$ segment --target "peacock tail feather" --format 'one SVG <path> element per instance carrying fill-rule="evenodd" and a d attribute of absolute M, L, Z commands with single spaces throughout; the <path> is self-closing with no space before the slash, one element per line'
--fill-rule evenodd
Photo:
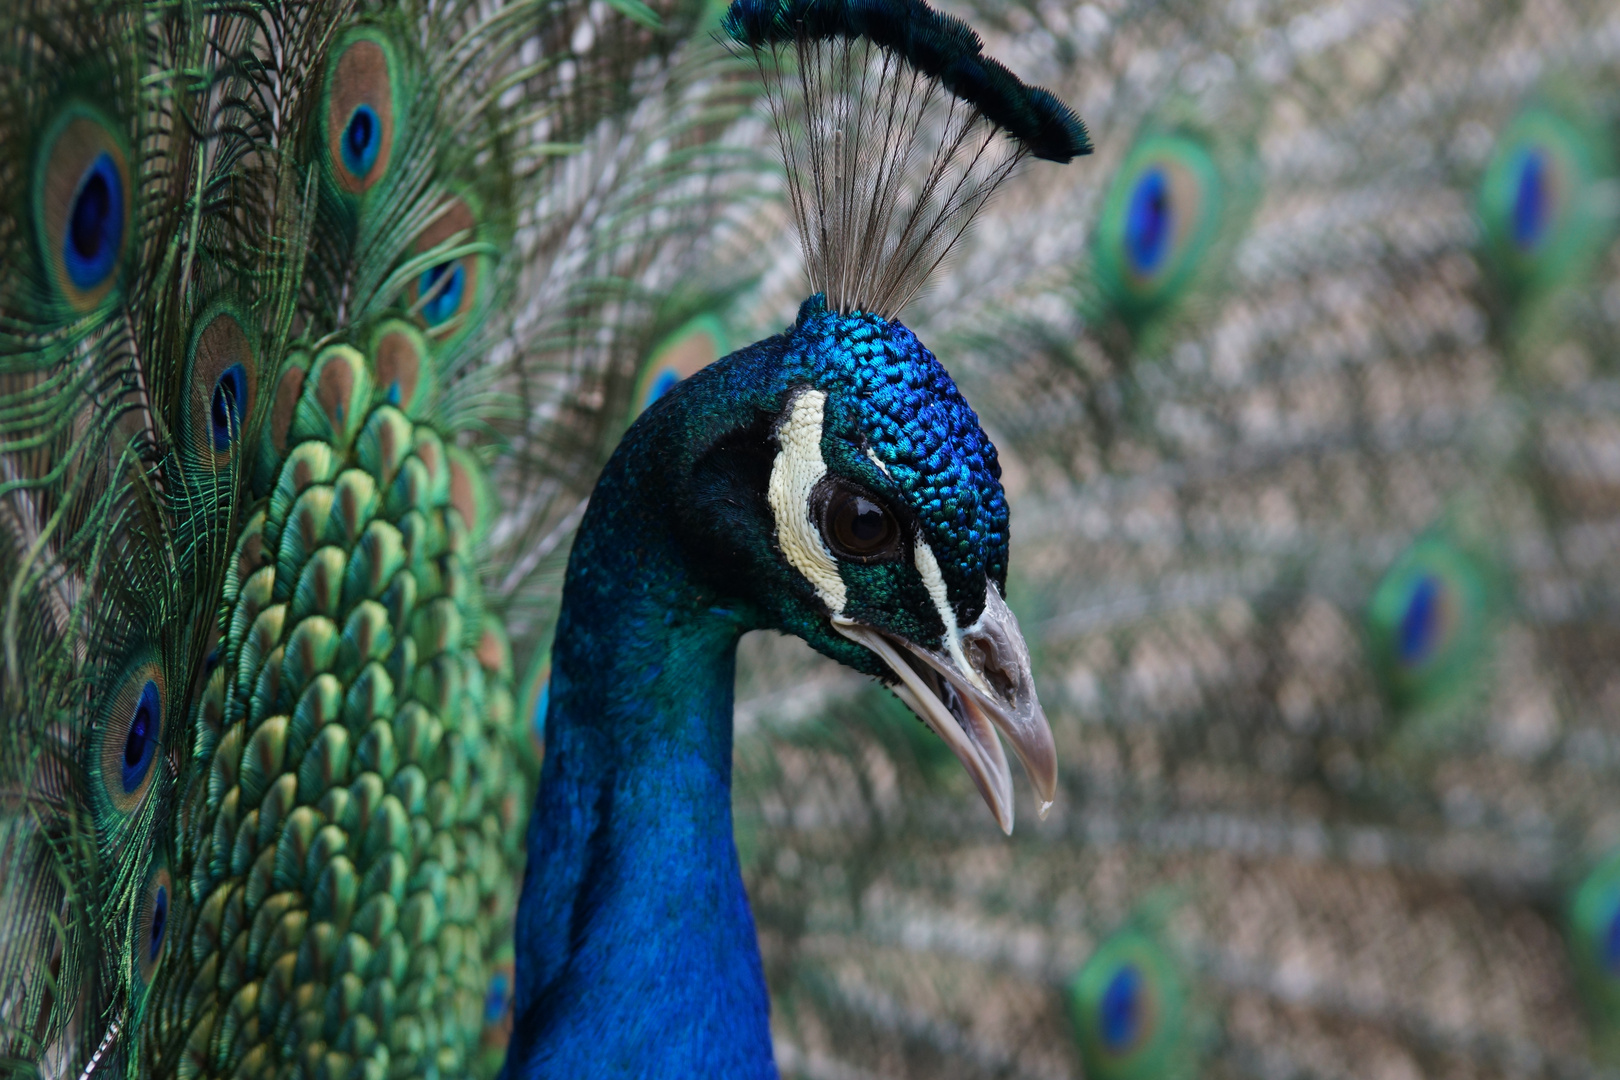
<path fill-rule="evenodd" d="M 1069 989 L 1069 1009 L 1087 1075 L 1114 1080 L 1148 1076 L 1184 1077 L 1197 1075 L 1196 1028 L 1184 976 L 1149 921 L 1146 925 L 1128 925 L 1103 940 L 1074 977 Z"/>
<path fill-rule="evenodd" d="M 1173 99 L 1144 120 L 1114 170 L 1099 211 L 1088 259 L 1080 276 L 1079 306 L 1098 343 L 1120 362 L 1155 356 L 1178 330 L 1201 317 L 1199 308 L 1218 301 L 1236 241 L 1241 237 L 1259 193 L 1253 144 L 1254 92 L 1231 89 L 1202 108 L 1185 99 Z"/>
<path fill-rule="evenodd" d="M 25 1075 L 491 1076 L 505 1054 L 517 872 L 540 757 L 518 708 L 511 626 L 526 666 L 549 609 L 522 593 L 547 567 L 502 565 L 491 595 L 492 553 L 565 517 L 600 461 L 639 356 L 660 331 L 655 276 L 675 277 L 722 202 L 718 169 L 748 156 L 722 143 L 753 90 L 711 43 L 687 48 L 697 11 L 633 3 L 159 5 L 41 0 L 0 15 L 7 83 L 0 95 L 0 468 L 0 559 L 6 583 L 0 968 L 0 1063 Z M 531 485 L 499 508 L 492 471 L 525 469 Z M 658 139 L 664 155 L 642 163 L 635 152 Z"/>

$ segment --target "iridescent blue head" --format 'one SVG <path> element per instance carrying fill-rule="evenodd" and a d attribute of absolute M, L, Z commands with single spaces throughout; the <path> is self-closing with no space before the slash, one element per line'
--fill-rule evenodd
<path fill-rule="evenodd" d="M 920 536 L 929 544 L 962 626 L 972 622 L 982 609 L 982 584 L 987 577 L 1004 590 L 1007 565 L 1008 516 L 997 452 L 943 366 L 906 326 L 870 315 L 829 312 L 819 295 L 803 305 L 788 360 L 803 369 L 809 387 L 828 393 L 833 407 L 849 410 L 834 422 L 859 428 L 862 456 L 881 471 L 884 482 L 912 509 Z"/>
<path fill-rule="evenodd" d="M 644 443 L 668 493 L 690 566 L 747 623 L 795 634 L 844 664 L 885 680 L 959 755 L 1004 829 L 1012 824 L 1011 778 L 998 730 L 1024 763 L 1044 806 L 1055 790 L 1055 750 L 1031 680 L 1027 649 L 1002 596 L 1008 566 L 1008 513 L 995 449 L 943 366 L 902 323 L 873 315 L 830 311 L 819 294 L 805 303 L 789 331 L 726 357 L 677 385 L 643 414 L 625 441 Z"/>
<path fill-rule="evenodd" d="M 736 46 L 774 70 L 785 57 L 798 90 L 772 95 L 788 139 L 807 144 L 790 162 L 841 162 L 812 176 L 787 169 L 813 292 L 790 329 L 717 360 L 663 391 L 639 415 L 604 468 L 573 544 L 553 652 L 545 761 L 522 905 L 514 1054 L 535 1075 L 772 1076 L 767 997 L 731 834 L 732 688 L 737 640 L 748 629 L 774 628 L 890 685 L 963 762 L 1004 830 L 1013 825 L 1011 778 L 1002 737 L 1022 759 L 1044 808 L 1056 792 L 1055 751 L 1017 625 L 1002 597 L 1008 558 L 1007 510 L 995 450 L 944 369 L 896 316 L 995 186 L 1027 155 L 1066 161 L 1089 146 L 1074 114 L 983 55 L 972 31 L 915 0 L 736 0 L 722 24 Z M 648 1033 L 624 1053 L 601 1042 L 605 1030 L 622 1043 Z"/>

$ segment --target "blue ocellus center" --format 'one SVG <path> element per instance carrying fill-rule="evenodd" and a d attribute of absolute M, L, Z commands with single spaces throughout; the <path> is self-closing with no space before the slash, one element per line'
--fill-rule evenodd
<path fill-rule="evenodd" d="M 1599 954 L 1598 959 L 1604 972 L 1611 977 L 1620 977 L 1620 904 L 1617 904 L 1610 914 L 1599 941 Z"/>
<path fill-rule="evenodd" d="M 122 180 L 111 155 L 103 151 L 91 164 L 82 176 L 72 202 L 63 250 L 64 262 L 70 279 L 77 288 L 88 289 L 102 284 L 113 269 L 123 239 L 124 215 Z"/>
<path fill-rule="evenodd" d="M 1532 251 L 1545 239 L 1552 214 L 1549 169 L 1545 153 L 1540 147 L 1532 147 L 1522 152 L 1518 160 L 1512 217 L 1512 235 L 1515 245 L 1522 251 Z"/>
<path fill-rule="evenodd" d="M 461 305 L 465 286 L 465 272 L 459 261 L 438 264 L 424 273 L 419 282 L 419 292 L 428 298 L 422 308 L 422 316 L 429 325 L 436 326 L 446 321 L 458 311 Z"/>
<path fill-rule="evenodd" d="M 1411 591 L 1397 631 L 1397 652 L 1400 663 L 1408 667 L 1417 667 L 1430 659 L 1439 645 L 1443 626 L 1444 584 L 1436 575 L 1425 573 L 1417 581 Z"/>
<path fill-rule="evenodd" d="M 1131 1049 L 1140 1038 L 1144 1022 L 1142 975 L 1134 965 L 1125 965 L 1114 974 L 1104 991 L 1099 1010 L 1099 1026 L 1103 1044 L 1111 1053 L 1122 1053 Z"/>
<path fill-rule="evenodd" d="M 229 449 L 240 427 L 242 416 L 241 403 L 245 397 L 246 377 L 242 365 L 236 364 L 222 372 L 216 381 L 211 400 L 210 421 L 212 443 L 215 452 L 223 452 Z"/>
<path fill-rule="evenodd" d="M 370 172 L 377 159 L 381 144 L 381 125 L 375 112 L 370 105 L 360 104 L 351 114 L 343 134 L 342 151 L 345 166 L 357 177 L 364 177 Z"/>
<path fill-rule="evenodd" d="M 493 1024 L 499 1021 L 505 1013 L 509 991 L 509 982 L 505 972 L 498 971 L 491 977 L 484 1005 L 484 1023 Z"/>
<path fill-rule="evenodd" d="M 149 680 L 145 684 L 132 716 L 126 737 L 121 781 L 124 793 L 130 794 L 139 788 L 147 773 L 155 750 L 160 704 L 156 684 Z"/>
<path fill-rule="evenodd" d="M 649 393 L 648 404 L 659 399 L 671 390 L 680 380 L 680 376 L 675 372 L 666 370 L 659 373 L 655 379 Z"/>
<path fill-rule="evenodd" d="M 1166 261 L 1174 226 L 1170 184 L 1162 168 L 1154 166 L 1143 174 L 1132 189 L 1126 218 L 1125 246 L 1133 271 L 1147 276 L 1158 271 Z"/>

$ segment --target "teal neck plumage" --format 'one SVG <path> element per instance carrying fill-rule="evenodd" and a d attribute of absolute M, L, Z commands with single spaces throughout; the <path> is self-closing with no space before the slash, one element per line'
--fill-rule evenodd
<path fill-rule="evenodd" d="M 735 416 L 736 400 L 725 395 L 674 393 L 634 427 L 600 480 L 572 553 L 554 652 L 543 779 L 527 843 L 529 860 L 516 931 L 517 967 L 514 1034 L 506 1067 L 508 1077 L 685 1076 L 774 1077 L 762 969 L 733 839 L 730 790 L 736 642 L 757 620 L 743 605 L 726 606 L 691 573 L 692 556 L 677 534 L 678 499 L 691 497 L 692 446 L 703 444 L 703 417 Z"/>

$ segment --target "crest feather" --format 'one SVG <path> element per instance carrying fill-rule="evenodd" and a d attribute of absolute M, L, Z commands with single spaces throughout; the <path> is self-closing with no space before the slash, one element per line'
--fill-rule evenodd
<path fill-rule="evenodd" d="M 739 50 L 752 50 L 763 77 L 788 176 L 791 202 L 814 292 L 824 293 L 831 310 L 895 317 L 949 254 L 977 212 L 1026 156 L 1064 163 L 1092 150 L 1083 122 L 1051 93 L 1025 84 L 1002 65 L 983 54 L 980 39 L 967 25 L 916 0 L 735 0 L 722 22 L 723 31 Z"/>

